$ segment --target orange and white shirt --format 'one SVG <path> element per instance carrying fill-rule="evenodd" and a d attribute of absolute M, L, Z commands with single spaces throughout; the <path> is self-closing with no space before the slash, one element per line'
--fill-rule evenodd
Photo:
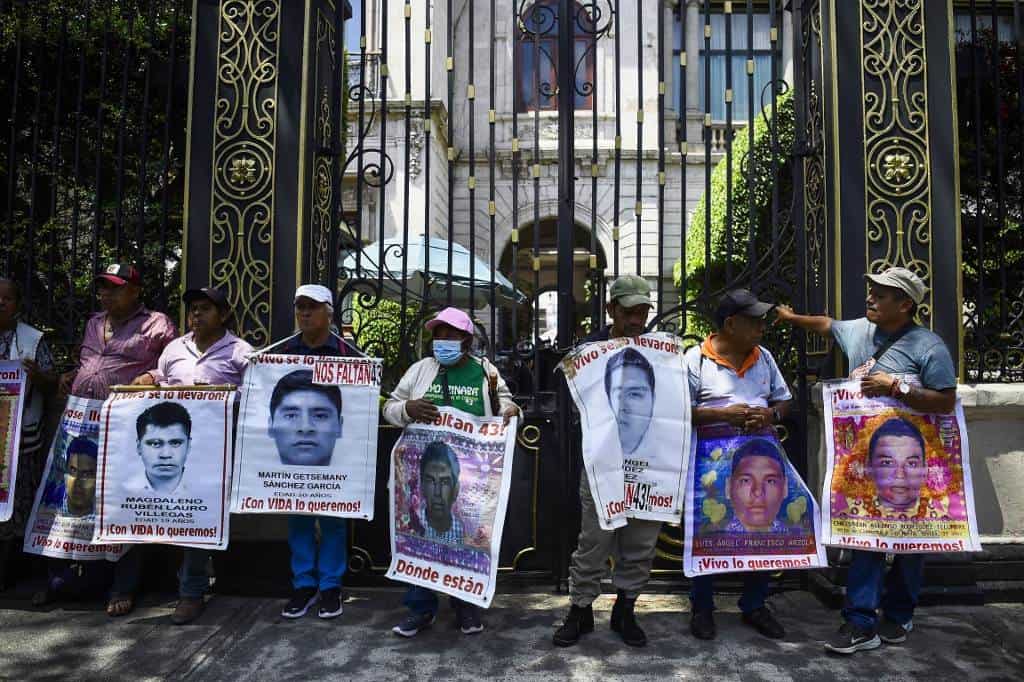
<path fill-rule="evenodd" d="M 689 349 L 684 356 L 688 372 L 691 400 L 695 407 L 723 407 L 735 404 L 742 404 L 759 407 L 766 407 L 773 403 L 792 399 L 792 395 L 771 353 L 762 346 L 756 346 L 739 367 L 735 367 L 725 358 L 715 352 L 711 339 L 714 334 L 702 343 Z"/>

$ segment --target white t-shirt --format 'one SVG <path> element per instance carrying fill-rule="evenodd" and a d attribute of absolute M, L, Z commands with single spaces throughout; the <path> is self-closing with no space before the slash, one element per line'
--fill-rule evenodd
<path fill-rule="evenodd" d="M 691 400 L 694 407 L 723 407 L 735 404 L 742 404 L 759 407 L 766 407 L 775 402 L 790 400 L 792 396 L 784 379 L 771 353 L 759 345 L 759 357 L 741 376 L 732 368 L 703 355 L 700 344 L 689 349 L 684 356 L 688 372 Z"/>

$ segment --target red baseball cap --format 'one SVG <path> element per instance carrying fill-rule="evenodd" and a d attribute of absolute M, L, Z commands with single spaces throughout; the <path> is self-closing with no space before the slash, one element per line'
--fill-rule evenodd
<path fill-rule="evenodd" d="M 97 275 L 95 281 L 103 280 L 108 282 L 117 286 L 121 286 L 129 283 L 137 285 L 141 285 L 141 277 L 138 271 L 133 265 L 124 263 L 116 263 L 110 265 L 102 272 Z"/>

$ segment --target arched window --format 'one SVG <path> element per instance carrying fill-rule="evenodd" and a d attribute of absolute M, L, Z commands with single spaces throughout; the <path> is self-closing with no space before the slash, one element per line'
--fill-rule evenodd
<path fill-rule="evenodd" d="M 558 59 L 558 0 L 539 0 L 521 12 L 518 23 L 516 93 L 520 110 L 556 110 L 558 101 L 557 89 Z M 593 104 L 593 95 L 580 93 L 592 93 L 595 75 L 595 56 L 593 27 L 588 12 L 578 3 L 574 3 L 574 19 L 569 29 L 574 33 L 574 63 L 566 67 L 575 71 L 576 88 L 574 96 L 576 109 L 590 109 Z"/>

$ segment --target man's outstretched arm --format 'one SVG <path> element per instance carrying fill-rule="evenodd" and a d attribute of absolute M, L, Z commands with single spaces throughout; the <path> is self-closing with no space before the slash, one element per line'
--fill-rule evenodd
<path fill-rule="evenodd" d="M 831 317 L 822 315 L 801 315 L 796 313 L 788 306 L 779 304 L 775 309 L 778 321 L 788 323 L 805 330 L 810 331 L 822 336 L 830 336 L 831 332 L 833 319 Z"/>

